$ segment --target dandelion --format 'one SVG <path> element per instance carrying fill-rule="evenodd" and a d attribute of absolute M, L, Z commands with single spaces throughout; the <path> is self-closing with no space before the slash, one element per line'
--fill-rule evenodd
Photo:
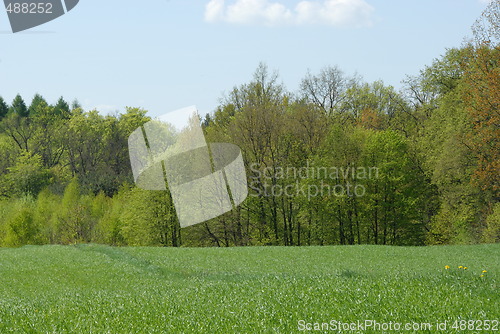
<path fill-rule="evenodd" d="M 463 267 L 464 270 L 467 270 L 469 268 L 467 267 Z"/>
<path fill-rule="evenodd" d="M 457 268 L 462 269 L 463 269 L 463 266 L 460 266 Z"/>
<path fill-rule="evenodd" d="M 485 270 L 483 270 L 482 273 L 487 273 L 487 271 Z"/>
<path fill-rule="evenodd" d="M 445 268 L 446 269 L 448 270 L 450 267 L 451 266 L 446 265 Z"/>
<path fill-rule="evenodd" d="M 480 275 L 481 279 L 482 278 L 486 275 Z"/>

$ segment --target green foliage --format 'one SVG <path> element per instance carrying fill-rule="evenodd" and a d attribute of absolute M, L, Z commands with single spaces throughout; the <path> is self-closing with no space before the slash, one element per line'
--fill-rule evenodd
<path fill-rule="evenodd" d="M 48 104 L 46 100 L 39 94 L 35 94 L 30 105 L 28 109 L 28 113 L 31 117 L 36 115 L 44 108 L 48 106 Z"/>
<path fill-rule="evenodd" d="M 10 212 L 9 216 L 5 223 L 5 236 L 3 242 L 4 246 L 10 247 L 14 247 L 26 245 L 40 244 L 42 241 L 40 237 L 40 226 L 34 218 L 33 211 L 33 198 L 28 196 L 19 200 L 14 203 L 14 207 Z"/>
<path fill-rule="evenodd" d="M 94 234 L 95 238 L 92 240 L 95 242 L 103 243 L 115 246 L 122 246 L 127 244 L 126 240 L 123 234 L 123 222 L 122 217 L 128 208 L 127 198 L 129 189 L 123 188 L 111 199 L 107 199 L 107 208 L 103 210 L 102 218 L 98 222 Z M 98 205 L 102 205 L 101 202 L 96 199 L 95 204 Z"/>
<path fill-rule="evenodd" d="M 486 227 L 483 239 L 484 242 L 493 243 L 500 243 L 500 203 L 496 203 L 491 214 L 487 217 L 486 222 Z"/>
<path fill-rule="evenodd" d="M 5 239 L 5 244 L 8 246 L 17 246 L 36 243 L 35 238 L 38 232 L 36 226 L 34 226 L 34 222 L 32 214 L 30 208 L 22 208 L 9 222 L 9 231 Z"/>
<path fill-rule="evenodd" d="M 422 81 L 428 90 L 433 90 L 436 96 L 429 104 L 428 110 L 432 110 L 422 123 L 422 129 L 416 138 L 417 148 L 423 158 L 423 167 L 427 172 L 431 181 L 436 187 L 439 193 L 439 208 L 431 220 L 428 238 L 428 243 L 472 243 L 479 242 L 484 231 L 484 213 L 488 200 L 480 190 L 472 181 L 478 161 L 469 143 L 471 136 L 477 136 L 477 132 L 471 131 L 473 122 L 464 105 L 463 92 L 468 86 L 463 77 L 463 64 L 467 58 L 467 49 L 451 49 L 439 60 L 425 70 L 422 75 Z"/>
<path fill-rule="evenodd" d="M 180 230 L 170 192 L 152 192 L 135 188 L 128 154 L 128 136 L 151 119 L 143 109 L 127 107 L 123 114 L 103 116 L 97 110 L 85 111 L 75 102 L 71 109 L 63 97 L 52 107 L 37 93 L 27 109 L 20 94 L 14 99 L 9 114 L 5 116 L 6 104 L 0 98 L 0 194 L 4 199 L 0 208 L 0 243 L 16 245 L 31 242 L 71 244 L 85 242 L 97 242 L 115 245 L 192 246 L 377 244 L 406 245 L 472 243 L 497 241 L 498 173 L 498 132 L 496 127 L 498 98 L 498 47 L 482 43 L 449 50 L 420 72 L 420 76 L 407 78 L 405 91 L 399 92 L 382 82 L 364 83 L 359 77 L 345 75 L 338 67 L 325 67 L 317 74 L 308 73 L 302 81 L 297 95 L 288 92 L 276 72 L 271 72 L 263 62 L 257 68 L 251 81 L 234 87 L 212 114 L 205 116 L 202 126 L 208 142 L 229 142 L 240 146 L 246 165 L 250 197 L 237 208 L 208 222 Z M 310 168 L 338 172 L 337 176 L 288 173 Z M 34 205 L 25 210 L 17 204 L 23 196 L 32 196 Z"/>
<path fill-rule="evenodd" d="M 22 97 L 18 94 L 14 99 L 11 105 L 9 112 L 17 115 L 20 117 L 26 117 L 29 115 L 27 106 L 26 105 Z"/>
<path fill-rule="evenodd" d="M 69 104 L 65 101 L 63 97 L 60 97 L 57 102 L 55 106 L 53 111 L 55 115 L 56 115 L 63 118 L 69 118 L 70 112 L 70 108 Z"/>
<path fill-rule="evenodd" d="M 93 223 L 88 205 L 85 197 L 82 197 L 78 181 L 75 177 L 67 186 L 64 193 L 60 209 L 56 217 L 58 232 L 61 242 L 66 244 L 71 243 L 86 242 L 90 242 L 92 233 Z"/>
<path fill-rule="evenodd" d="M 135 188 L 128 193 L 127 197 L 123 199 L 127 209 L 122 212 L 120 219 L 122 226 L 121 234 L 128 245 L 168 246 L 179 246 L 179 235 L 180 231 L 170 195 L 167 191 L 161 191 L 153 192 Z"/>
<path fill-rule="evenodd" d="M 3 159 L 0 159 L 0 176 L 1 174 L 0 181 L 2 177 L 5 180 L 4 174 L 8 173 L 8 169 L 15 163 L 18 153 L 18 152 L 12 139 L 4 134 L 0 134 L 0 155 Z"/>
<path fill-rule="evenodd" d="M 29 152 L 23 151 L 18 157 L 14 165 L 8 168 L 9 173 L 6 176 L 9 184 L 14 194 L 23 195 L 31 195 L 35 196 L 45 187 L 51 183 L 51 175 L 50 171 L 44 168 L 41 157 L 37 154 L 33 155 Z"/>
<path fill-rule="evenodd" d="M 60 241 L 57 229 L 57 219 L 60 208 L 61 198 L 55 194 L 53 194 L 47 187 L 38 194 L 35 206 L 33 210 L 33 218 L 36 225 L 40 227 L 40 240 L 44 243 L 56 243 Z"/>
<path fill-rule="evenodd" d="M 0 96 L 0 120 L 6 116 L 9 110 L 9 108 L 4 99 Z"/>
<path fill-rule="evenodd" d="M 444 95 L 455 90 L 460 82 L 463 75 L 463 69 L 461 65 L 466 51 L 462 49 L 452 48 L 453 49 L 448 49 L 444 56 L 439 59 L 436 59 L 431 66 L 427 66 L 422 72 L 423 84 L 424 89 L 432 91 L 440 95 Z"/>
<path fill-rule="evenodd" d="M 151 120 L 148 116 L 146 116 L 147 111 L 143 109 L 139 108 L 126 107 L 125 113 L 119 116 L 119 120 L 120 128 L 126 139 L 134 131 L 139 127 L 143 125 L 147 122 Z"/>

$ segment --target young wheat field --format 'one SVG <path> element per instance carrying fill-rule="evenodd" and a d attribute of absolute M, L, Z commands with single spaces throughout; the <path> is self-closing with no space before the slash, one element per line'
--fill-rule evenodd
<path fill-rule="evenodd" d="M 499 284 L 500 260 L 500 244 L 488 245 L 425 247 L 346 246 L 318 247 L 184 248 L 116 248 L 98 245 L 54 246 L 32 246 L 0 250 L 0 333 L 280 333 L 331 332 L 362 333 L 404 332 L 411 333 L 499 333 L 500 306 Z M 396 326 L 397 322 L 411 329 L 383 330 L 382 326 Z M 341 326 L 353 325 L 371 321 L 371 327 L 346 328 Z M 446 330 L 439 330 L 436 324 L 446 322 Z"/>

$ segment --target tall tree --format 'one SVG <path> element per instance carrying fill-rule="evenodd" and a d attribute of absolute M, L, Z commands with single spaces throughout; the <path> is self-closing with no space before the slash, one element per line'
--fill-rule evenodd
<path fill-rule="evenodd" d="M 2 97 L 0 95 L 0 120 L 6 116 L 9 110 L 9 108 L 8 106 Z"/>
<path fill-rule="evenodd" d="M 70 110 L 69 104 L 65 101 L 63 97 L 61 96 L 54 107 L 54 111 L 53 111 L 55 114 L 64 118 L 69 118 Z"/>
<path fill-rule="evenodd" d="M 91 224 L 89 208 L 85 206 L 82 200 L 82 195 L 79 183 L 77 179 L 73 178 L 66 188 L 61 203 L 60 210 L 56 216 L 58 233 L 60 237 L 60 241 L 64 243 L 87 242 L 91 241 L 92 228 Z"/>
<path fill-rule="evenodd" d="M 10 108 L 10 112 L 15 114 L 21 117 L 26 117 L 29 115 L 27 106 L 26 105 L 22 97 L 18 94 L 17 94 L 12 103 Z"/>
<path fill-rule="evenodd" d="M 474 36 L 475 43 L 480 44 L 487 44 L 497 46 L 500 44 L 500 0 L 491 0 L 489 4 L 482 14 L 480 18 L 478 18 L 472 28 Z"/>
<path fill-rule="evenodd" d="M 46 167 L 51 168 L 60 164 L 60 162 L 64 160 L 64 154 L 66 150 L 67 143 L 65 139 L 65 133 L 67 130 L 67 125 L 65 121 L 56 115 L 53 111 L 53 107 L 49 106 L 46 103 L 42 102 L 36 107 L 36 111 L 31 118 L 33 123 L 36 124 L 32 141 L 34 151 L 40 154 Z"/>
<path fill-rule="evenodd" d="M 266 168 L 274 169 L 284 164 L 283 160 L 287 151 L 282 145 L 290 145 L 286 134 L 282 132 L 284 128 L 285 116 L 289 103 L 289 98 L 282 84 L 278 83 L 278 74 L 270 72 L 265 64 L 261 63 L 256 70 L 252 81 L 234 88 L 218 109 L 210 126 L 206 127 L 207 137 L 213 141 L 222 140 L 225 135 L 227 141 L 237 144 L 242 150 L 249 167 L 248 175 L 252 179 L 255 196 L 252 200 L 252 210 L 248 213 L 256 223 L 256 230 L 246 232 L 260 244 L 275 244 L 279 242 L 280 236 L 280 207 L 279 198 L 272 196 L 265 196 L 264 187 L 275 185 L 278 179 L 272 177 L 267 183 L 254 171 Z M 223 227 L 212 228 L 208 226 L 207 233 L 213 237 L 219 230 L 225 235 L 221 239 L 233 232 L 237 235 L 242 237 L 242 215 L 240 211 L 234 214 L 223 217 L 219 222 Z M 238 240 L 235 244 L 241 244 L 242 240 Z"/>
<path fill-rule="evenodd" d="M 13 139 L 15 143 L 21 150 L 30 151 L 31 149 L 31 141 L 33 137 L 35 131 L 34 130 L 35 124 L 27 117 L 22 117 L 15 113 L 9 113 L 9 115 L 2 120 L 0 127 L 4 133 Z"/>
<path fill-rule="evenodd" d="M 300 87 L 303 95 L 312 103 L 320 107 L 327 115 L 331 115 L 336 107 L 343 99 L 346 91 L 359 80 L 356 76 L 348 77 L 336 66 L 329 66 L 321 69 L 318 75 L 314 75 L 308 72 L 302 81 Z"/>
<path fill-rule="evenodd" d="M 41 158 L 39 155 L 33 155 L 25 150 L 18 158 L 14 166 L 9 168 L 8 180 L 10 181 L 13 194 L 20 195 L 18 194 L 25 195 L 29 194 L 35 196 L 46 186 L 51 182 L 51 173 L 43 166 Z"/>
<path fill-rule="evenodd" d="M 40 108 L 43 108 L 48 105 L 46 100 L 39 94 L 37 92 L 33 98 L 31 103 L 28 109 L 28 113 L 30 116 L 34 116 Z"/>
<path fill-rule="evenodd" d="M 478 160 L 478 166 L 475 172 L 474 177 L 484 190 L 492 194 L 494 202 L 500 202 L 500 22 L 500 0 L 493 0 L 473 28 L 475 40 L 468 46 L 469 56 L 463 64 L 465 72 L 464 80 L 466 84 L 463 94 L 464 101 L 467 109 L 472 117 L 473 129 L 469 143 Z"/>

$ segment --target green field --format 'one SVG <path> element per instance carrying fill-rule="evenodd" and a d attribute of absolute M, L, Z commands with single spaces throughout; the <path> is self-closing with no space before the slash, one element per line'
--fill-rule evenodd
<path fill-rule="evenodd" d="M 418 332 L 440 332 L 435 329 L 436 322 L 449 321 L 446 333 L 456 332 L 450 328 L 456 320 L 494 320 L 500 318 L 499 274 L 500 270 L 500 244 L 492 245 L 426 247 L 421 248 L 373 246 L 212 248 L 118 248 L 96 245 L 26 247 L 0 250 L 0 333 L 282 333 L 319 332 L 299 330 L 299 320 L 308 323 L 339 321 L 344 322 L 375 320 L 380 324 L 391 321 L 395 323 L 433 323 L 433 329 Z M 364 332 L 356 330 L 342 333 L 383 333 L 365 328 Z M 477 331 L 466 330 L 462 333 L 472 333 Z"/>

